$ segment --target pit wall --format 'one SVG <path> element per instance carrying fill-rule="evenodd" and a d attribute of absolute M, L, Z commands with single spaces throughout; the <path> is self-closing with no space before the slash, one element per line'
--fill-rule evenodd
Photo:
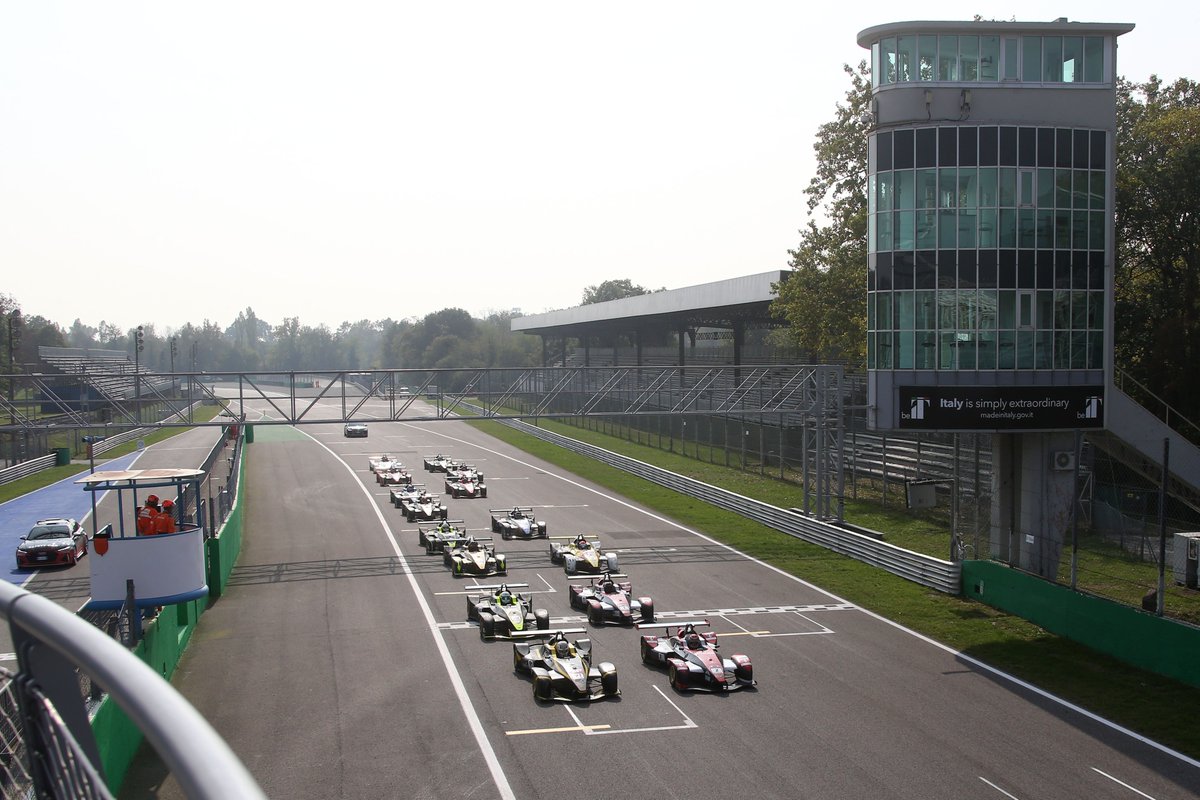
<path fill-rule="evenodd" d="M 1051 632 L 1112 656 L 1126 663 L 1200 688 L 1200 628 L 1164 618 L 1112 601 L 1078 592 L 991 561 L 963 561 L 962 566 L 962 588 L 965 596 L 1028 620 Z"/>
<path fill-rule="evenodd" d="M 165 607 L 154 621 L 146 623 L 143 638 L 132 652 L 169 681 L 189 641 L 201 614 L 222 594 L 241 549 L 243 534 L 245 463 L 246 452 L 243 446 L 239 472 L 238 489 L 230 515 L 215 535 L 206 542 L 206 572 L 209 589 L 207 597 Z M 92 724 L 109 790 L 116 795 L 143 739 L 143 733 L 106 694 L 92 718 Z"/>

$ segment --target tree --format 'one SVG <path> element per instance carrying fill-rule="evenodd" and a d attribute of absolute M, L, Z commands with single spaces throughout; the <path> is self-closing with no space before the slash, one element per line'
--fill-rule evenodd
<path fill-rule="evenodd" d="M 1200 372 L 1194 368 L 1200 361 L 1200 84 L 1183 78 L 1166 87 L 1155 75 L 1144 84 L 1118 83 L 1117 176 L 1116 180 L 1115 363 L 1188 418 L 1200 420 Z"/>
<path fill-rule="evenodd" d="M 651 292 L 641 286 L 632 284 L 631 279 L 620 279 L 618 280 L 607 280 L 597 285 L 586 287 L 583 295 L 582 304 L 587 305 L 635 296 L 640 296 Z"/>
<path fill-rule="evenodd" d="M 69 346 L 79 348 L 84 348 L 94 346 L 97 342 L 96 338 L 97 330 L 96 328 L 83 323 L 78 317 L 71 326 L 67 335 L 67 341 Z"/>
<path fill-rule="evenodd" d="M 834 119 L 820 127 L 814 148 L 818 162 L 817 171 L 805 190 L 809 217 L 797 249 L 789 251 L 792 273 L 774 287 L 776 294 L 771 310 L 791 323 L 785 334 L 809 359 L 839 361 L 855 367 L 865 365 L 866 335 L 867 206 L 866 189 L 868 127 L 860 120 L 869 108 L 871 94 L 869 69 L 864 61 L 855 68 L 843 66 L 852 81 L 844 104 L 838 103 Z M 820 225 L 813 215 L 819 208 L 825 220 Z"/>

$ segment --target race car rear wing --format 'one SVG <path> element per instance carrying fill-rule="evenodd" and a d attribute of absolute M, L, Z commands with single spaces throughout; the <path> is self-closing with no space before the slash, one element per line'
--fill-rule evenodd
<path fill-rule="evenodd" d="M 468 587 L 468 591 L 498 590 L 506 587 L 511 589 L 518 588 L 528 588 L 529 584 L 527 583 L 501 583 L 503 584 L 477 585 Z"/>
<path fill-rule="evenodd" d="M 629 576 L 623 573 L 603 573 L 599 575 L 586 576 L 570 578 L 568 580 L 569 583 L 585 583 L 601 581 L 607 578 L 611 579 L 628 578 Z"/>
<path fill-rule="evenodd" d="M 509 635 L 514 639 L 526 639 L 551 638 L 560 634 L 565 635 L 583 633 L 588 629 L 582 628 L 562 628 L 560 629 L 550 629 L 521 632 L 515 632 Z"/>
<path fill-rule="evenodd" d="M 418 530 L 432 530 L 436 528 L 438 524 L 442 523 L 452 525 L 465 525 L 465 521 L 461 519 L 449 519 L 445 520 L 439 520 L 438 522 L 424 525 L 418 524 Z"/>
<path fill-rule="evenodd" d="M 523 512 L 530 513 L 534 510 L 533 507 L 527 507 L 513 506 L 513 507 L 497 509 L 489 509 L 489 513 L 493 514 L 508 513 L 514 509 L 518 509 Z"/>
<path fill-rule="evenodd" d="M 481 592 L 493 592 L 505 587 L 512 589 L 528 588 L 529 584 L 525 583 L 508 583 L 506 584 L 482 585 L 468 587 L 467 589 L 457 592 L 443 592 L 438 594 L 449 595 L 454 595 L 458 594 L 467 595 L 475 595 Z"/>
<path fill-rule="evenodd" d="M 672 620 L 667 622 L 660 621 L 637 623 L 636 626 L 638 629 L 647 628 L 664 628 L 668 629 L 675 628 L 680 628 L 688 626 L 697 627 L 707 627 L 711 624 L 706 620 Z"/>

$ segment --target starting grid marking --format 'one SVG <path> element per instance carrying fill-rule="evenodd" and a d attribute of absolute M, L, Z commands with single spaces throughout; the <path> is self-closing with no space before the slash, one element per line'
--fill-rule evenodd
<path fill-rule="evenodd" d="M 788 605 L 775 606 L 730 608 L 683 611 L 670 611 L 656 612 L 655 620 L 686 619 L 693 619 L 711 616 L 744 616 L 758 614 L 792 613 L 801 614 L 822 611 L 856 610 L 857 606 L 847 603 L 836 603 L 832 604 Z"/>

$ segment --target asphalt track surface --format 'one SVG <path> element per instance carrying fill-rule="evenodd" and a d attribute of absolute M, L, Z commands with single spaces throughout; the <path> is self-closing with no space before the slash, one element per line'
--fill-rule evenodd
<path fill-rule="evenodd" d="M 457 422 L 373 422 L 368 439 L 344 439 L 340 426 L 258 426 L 247 453 L 246 539 L 228 591 L 202 618 L 173 683 L 206 716 L 272 798 L 498 798 L 625 797 L 1066 799 L 1186 798 L 1200 796 L 1200 765 L 1094 719 L 770 566 L 755 561 Z M 514 673 L 509 642 L 483 642 L 465 616 L 464 579 L 457 579 L 418 546 L 416 533 L 368 472 L 367 457 L 387 452 L 405 462 L 436 491 L 440 477 L 421 471 L 421 458 L 439 451 L 473 462 L 485 471 L 489 498 L 449 500 L 450 516 L 489 534 L 489 508 L 533 505 L 554 536 L 588 532 L 618 554 L 638 593 L 653 596 L 660 618 L 707 618 L 719 635 L 723 654 L 744 653 L 753 660 L 758 687 L 724 696 L 674 691 L 661 671 L 641 664 L 635 629 L 590 626 L 568 605 L 564 570 L 549 563 L 547 542 L 497 542 L 509 561 L 509 580 L 528 583 L 557 626 L 588 627 L 597 658 L 617 664 L 621 696 L 588 704 L 535 703 L 529 682 Z M 145 747 L 121 791 L 124 798 L 184 796 Z"/>

